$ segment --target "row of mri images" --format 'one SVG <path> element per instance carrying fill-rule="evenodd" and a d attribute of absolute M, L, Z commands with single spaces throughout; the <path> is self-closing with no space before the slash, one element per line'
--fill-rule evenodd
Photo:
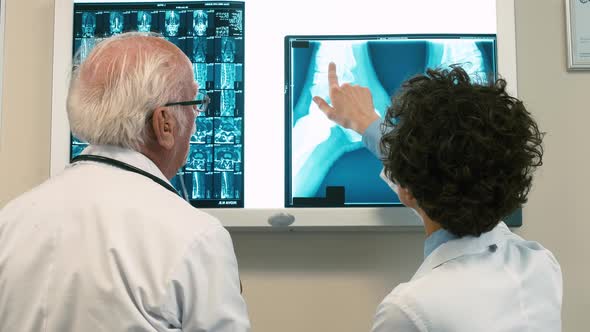
<path fill-rule="evenodd" d="M 76 3 L 74 25 L 74 56 L 78 53 L 78 59 L 83 60 L 97 43 L 107 37 L 128 31 L 155 32 L 178 46 L 192 62 L 194 76 L 201 92 L 205 92 L 211 100 L 206 112 L 199 114 L 196 120 L 196 133 L 191 137 L 187 163 L 170 182 L 195 207 L 243 207 L 244 178 L 243 171 L 244 86 L 243 81 L 244 38 L 244 2 L 165 2 L 159 3 L 91 4 Z M 79 154 L 86 145 L 72 136 L 71 153 L 72 158 Z"/>

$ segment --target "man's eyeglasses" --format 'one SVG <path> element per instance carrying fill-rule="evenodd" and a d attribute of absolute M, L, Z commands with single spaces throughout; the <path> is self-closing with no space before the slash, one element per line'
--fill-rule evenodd
<path fill-rule="evenodd" d="M 163 106 L 174 106 L 178 105 L 183 106 L 196 105 L 200 105 L 198 108 L 198 113 L 201 113 L 206 112 L 208 106 L 210 102 L 210 99 L 208 95 L 199 92 L 195 100 L 185 101 L 167 103 Z"/>

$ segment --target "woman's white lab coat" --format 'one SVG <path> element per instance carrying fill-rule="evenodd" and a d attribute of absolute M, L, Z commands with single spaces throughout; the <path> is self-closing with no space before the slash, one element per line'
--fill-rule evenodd
<path fill-rule="evenodd" d="M 552 254 L 538 243 L 524 240 L 510 231 L 504 223 L 500 223 L 493 230 L 478 237 L 469 236 L 449 241 L 441 245 L 429 255 L 411 280 L 396 287 L 379 305 L 373 327 L 373 332 L 415 331 L 426 332 L 557 332 L 561 330 L 562 274 L 558 263 Z"/>

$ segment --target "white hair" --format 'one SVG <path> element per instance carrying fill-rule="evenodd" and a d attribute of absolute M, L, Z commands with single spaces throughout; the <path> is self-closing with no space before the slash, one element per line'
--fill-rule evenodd
<path fill-rule="evenodd" d="M 187 87 L 186 70 L 187 66 L 182 57 L 183 53 L 172 44 L 168 47 L 165 40 L 153 34 L 130 32 L 106 39 L 95 47 L 84 62 L 74 68 L 67 100 L 67 110 L 71 130 L 74 136 L 91 144 L 117 145 L 138 151 L 148 138 L 148 119 L 156 108 L 162 106 L 168 102 L 179 101 Z M 188 129 L 188 122 L 184 116 L 179 116 L 180 112 L 172 112 L 183 130 Z"/>

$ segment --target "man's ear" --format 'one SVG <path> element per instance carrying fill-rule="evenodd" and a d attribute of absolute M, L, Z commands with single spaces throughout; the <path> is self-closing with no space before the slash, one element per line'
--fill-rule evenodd
<path fill-rule="evenodd" d="M 170 150 L 174 146 L 175 140 L 174 132 L 176 128 L 177 124 L 176 120 L 169 110 L 165 107 L 159 107 L 154 111 L 151 123 L 156 140 L 160 146 L 166 149 Z"/>

